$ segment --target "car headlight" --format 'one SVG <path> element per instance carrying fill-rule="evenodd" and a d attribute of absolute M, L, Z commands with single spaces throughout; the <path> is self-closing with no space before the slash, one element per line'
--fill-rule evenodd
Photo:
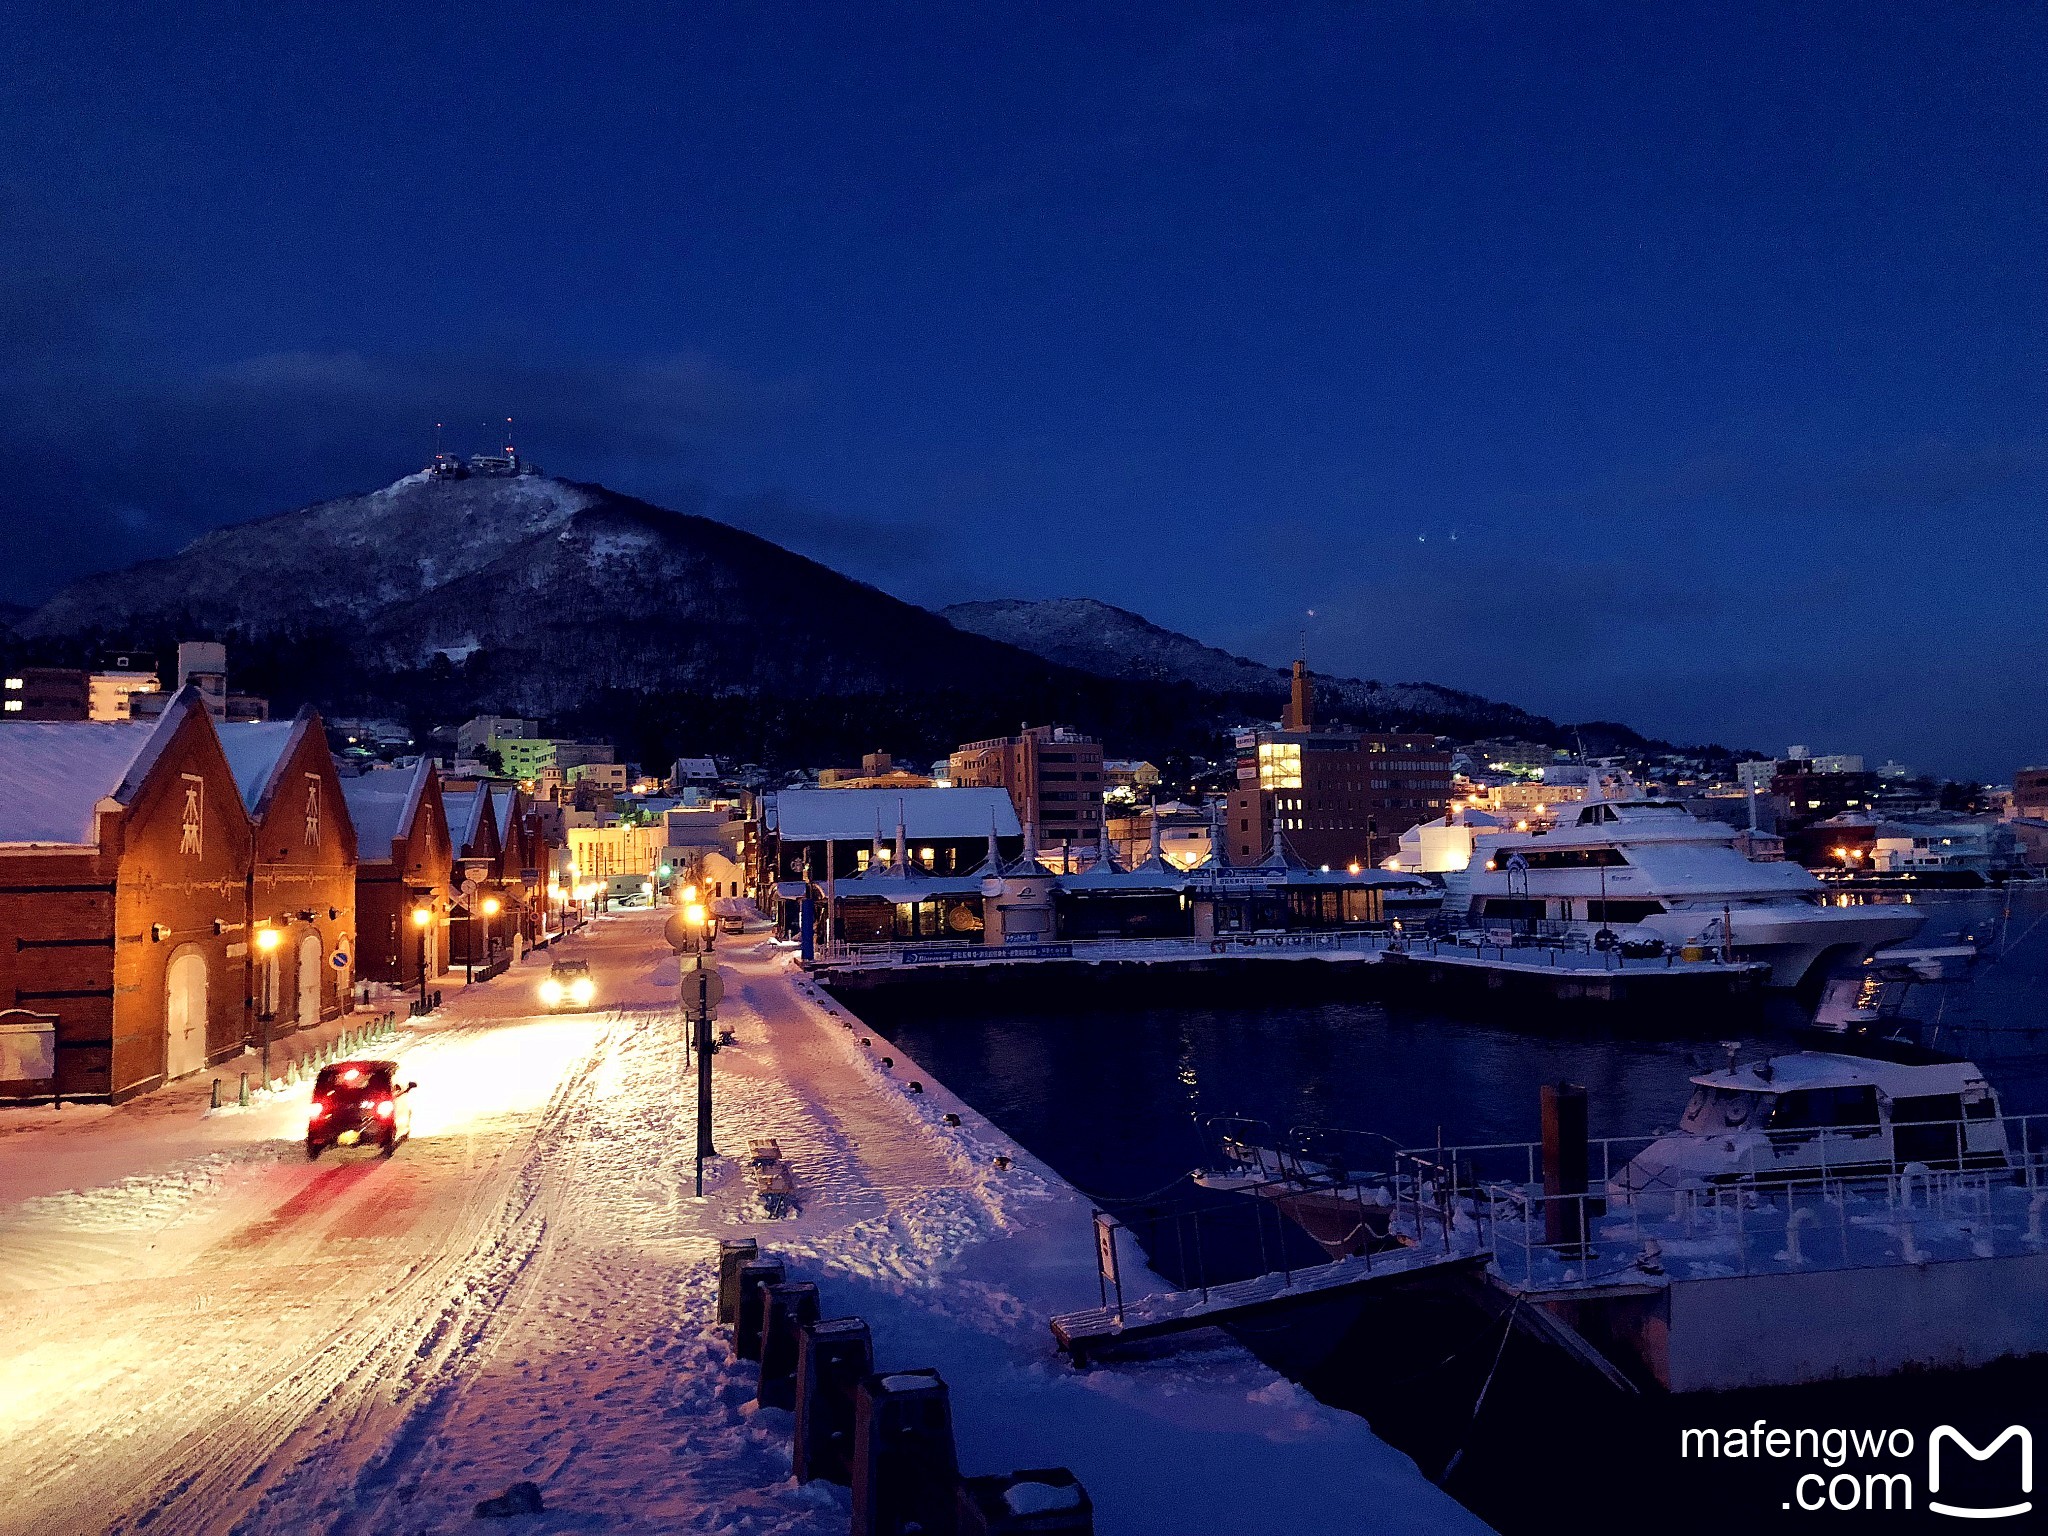
<path fill-rule="evenodd" d="M 550 978 L 542 982 L 539 990 L 543 1002 L 551 1006 L 561 1003 L 564 994 L 563 985 L 557 980 Z"/>
<path fill-rule="evenodd" d="M 577 1004 L 588 1004 L 594 996 L 594 985 L 592 981 L 586 978 L 575 981 L 570 991 L 573 999 Z"/>

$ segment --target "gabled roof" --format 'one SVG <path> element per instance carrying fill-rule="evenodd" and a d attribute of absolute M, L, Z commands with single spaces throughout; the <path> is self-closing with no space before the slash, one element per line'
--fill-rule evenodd
<path fill-rule="evenodd" d="M 445 782 L 442 789 L 444 812 L 448 821 L 451 844 L 459 856 L 480 844 L 491 845 L 492 852 L 501 851 L 502 843 L 494 843 L 496 823 L 491 817 L 491 797 L 489 784 L 478 783 L 472 788 L 452 790 Z"/>
<path fill-rule="evenodd" d="M 511 845 L 513 839 L 514 815 L 517 805 L 518 791 L 515 785 L 508 783 L 494 783 L 489 788 L 493 813 L 499 837 L 501 850 Z"/>
<path fill-rule="evenodd" d="M 783 790 L 769 798 L 770 826 L 787 842 L 824 841 L 865 842 L 876 836 L 878 824 L 890 838 L 901 814 L 909 839 L 979 839 L 987 837 L 993 817 L 998 837 L 1019 837 L 1023 831 L 1007 792 L 999 788 L 910 788 L 902 789 L 853 789 Z"/>
<path fill-rule="evenodd" d="M 392 842 L 409 834 L 434 771 L 432 760 L 424 758 L 412 769 L 380 767 L 341 781 L 345 802 L 358 837 L 359 857 L 364 863 L 389 859 Z"/>
<path fill-rule="evenodd" d="M 108 797 L 125 806 L 131 800 L 190 710 L 200 707 L 196 692 L 182 689 L 156 721 L 98 722 L 8 722 L 0 725 L 0 845 L 95 846 L 95 807 Z"/>
<path fill-rule="evenodd" d="M 290 721 L 230 722 L 217 724 L 216 729 L 246 809 L 255 817 L 267 802 L 283 764 L 288 761 L 306 732 L 313 728 L 316 717 L 308 705 Z"/>

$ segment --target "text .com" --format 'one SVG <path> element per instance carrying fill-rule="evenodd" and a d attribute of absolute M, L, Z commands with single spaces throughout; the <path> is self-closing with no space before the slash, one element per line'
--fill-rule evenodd
<path fill-rule="evenodd" d="M 2030 1429 L 2013 1425 L 1978 1444 L 1948 1424 L 1937 1427 L 1922 1440 L 1910 1429 L 1785 1428 L 1758 1420 L 1746 1427 L 1685 1429 L 1680 1431 L 1680 1456 L 1687 1459 L 1804 1464 L 1793 1478 L 1782 1509 L 1833 1513 L 1923 1510 L 1976 1521 L 2024 1515 L 2032 1510 L 2033 1449 Z M 1942 1498 L 1945 1475 L 1952 1493 Z M 1968 1494 L 1957 1493 L 1958 1481 Z"/>

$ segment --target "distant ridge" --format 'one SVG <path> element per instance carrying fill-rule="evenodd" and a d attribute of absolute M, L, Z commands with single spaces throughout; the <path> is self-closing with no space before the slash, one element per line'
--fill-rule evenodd
<path fill-rule="evenodd" d="M 1088 597 L 1038 600 L 1009 599 L 953 604 L 941 613 L 959 629 L 1024 649 L 1062 666 L 1121 680 L 1186 684 L 1211 693 L 1275 702 L 1286 698 L 1289 671 L 1243 658 L 1155 624 L 1133 612 Z M 1351 677 L 1316 677 L 1318 703 L 1326 715 L 1374 728 L 1439 730 L 1471 735 L 1508 735 L 1553 742 L 1569 739 L 1569 732 L 1551 720 L 1475 694 L 1425 683 L 1385 684 Z M 1582 728 L 1595 732 L 1602 744 L 1636 745 L 1643 739 L 1624 727 L 1604 724 Z"/>

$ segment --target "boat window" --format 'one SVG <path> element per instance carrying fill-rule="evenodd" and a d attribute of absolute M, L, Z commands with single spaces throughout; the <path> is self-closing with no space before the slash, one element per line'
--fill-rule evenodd
<path fill-rule="evenodd" d="M 1767 1100 L 1768 1096 L 1755 1092 L 1699 1086 L 1680 1121 L 1681 1130 L 1709 1134 L 1723 1130 L 1740 1128 L 1753 1117 L 1759 1100 Z"/>
<path fill-rule="evenodd" d="M 1771 1130 L 1834 1129 L 1871 1129 L 1878 1125 L 1877 1093 L 1873 1085 L 1849 1086 L 1788 1091 L 1780 1094 L 1769 1123 Z"/>
<path fill-rule="evenodd" d="M 1626 866 L 1629 862 L 1620 849 L 1605 846 L 1584 848 L 1541 848 L 1525 847 L 1518 850 L 1530 870 L 1550 870 Z"/>
<path fill-rule="evenodd" d="M 1895 1097 L 1892 1102 L 1892 1119 L 1894 1124 L 1954 1122 L 1963 1118 L 1963 1107 L 1960 1093 Z"/>
<path fill-rule="evenodd" d="M 1662 913 L 1665 909 L 1662 903 L 1654 900 L 1612 900 L 1605 902 L 1593 900 L 1587 902 L 1588 921 L 1608 923 L 1630 924 L 1639 922 L 1650 916 Z"/>
<path fill-rule="evenodd" d="M 1987 1086 L 1979 1085 L 1965 1088 L 1963 1095 L 1963 1114 L 1966 1119 L 1983 1120 L 1997 1118 L 1997 1103 Z"/>
<path fill-rule="evenodd" d="M 1696 1087 L 1680 1122 L 1681 1129 L 1691 1131 L 1697 1131 L 1703 1129 L 1701 1122 L 1703 1113 L 1714 1097 L 1711 1089 L 1702 1086 Z"/>

